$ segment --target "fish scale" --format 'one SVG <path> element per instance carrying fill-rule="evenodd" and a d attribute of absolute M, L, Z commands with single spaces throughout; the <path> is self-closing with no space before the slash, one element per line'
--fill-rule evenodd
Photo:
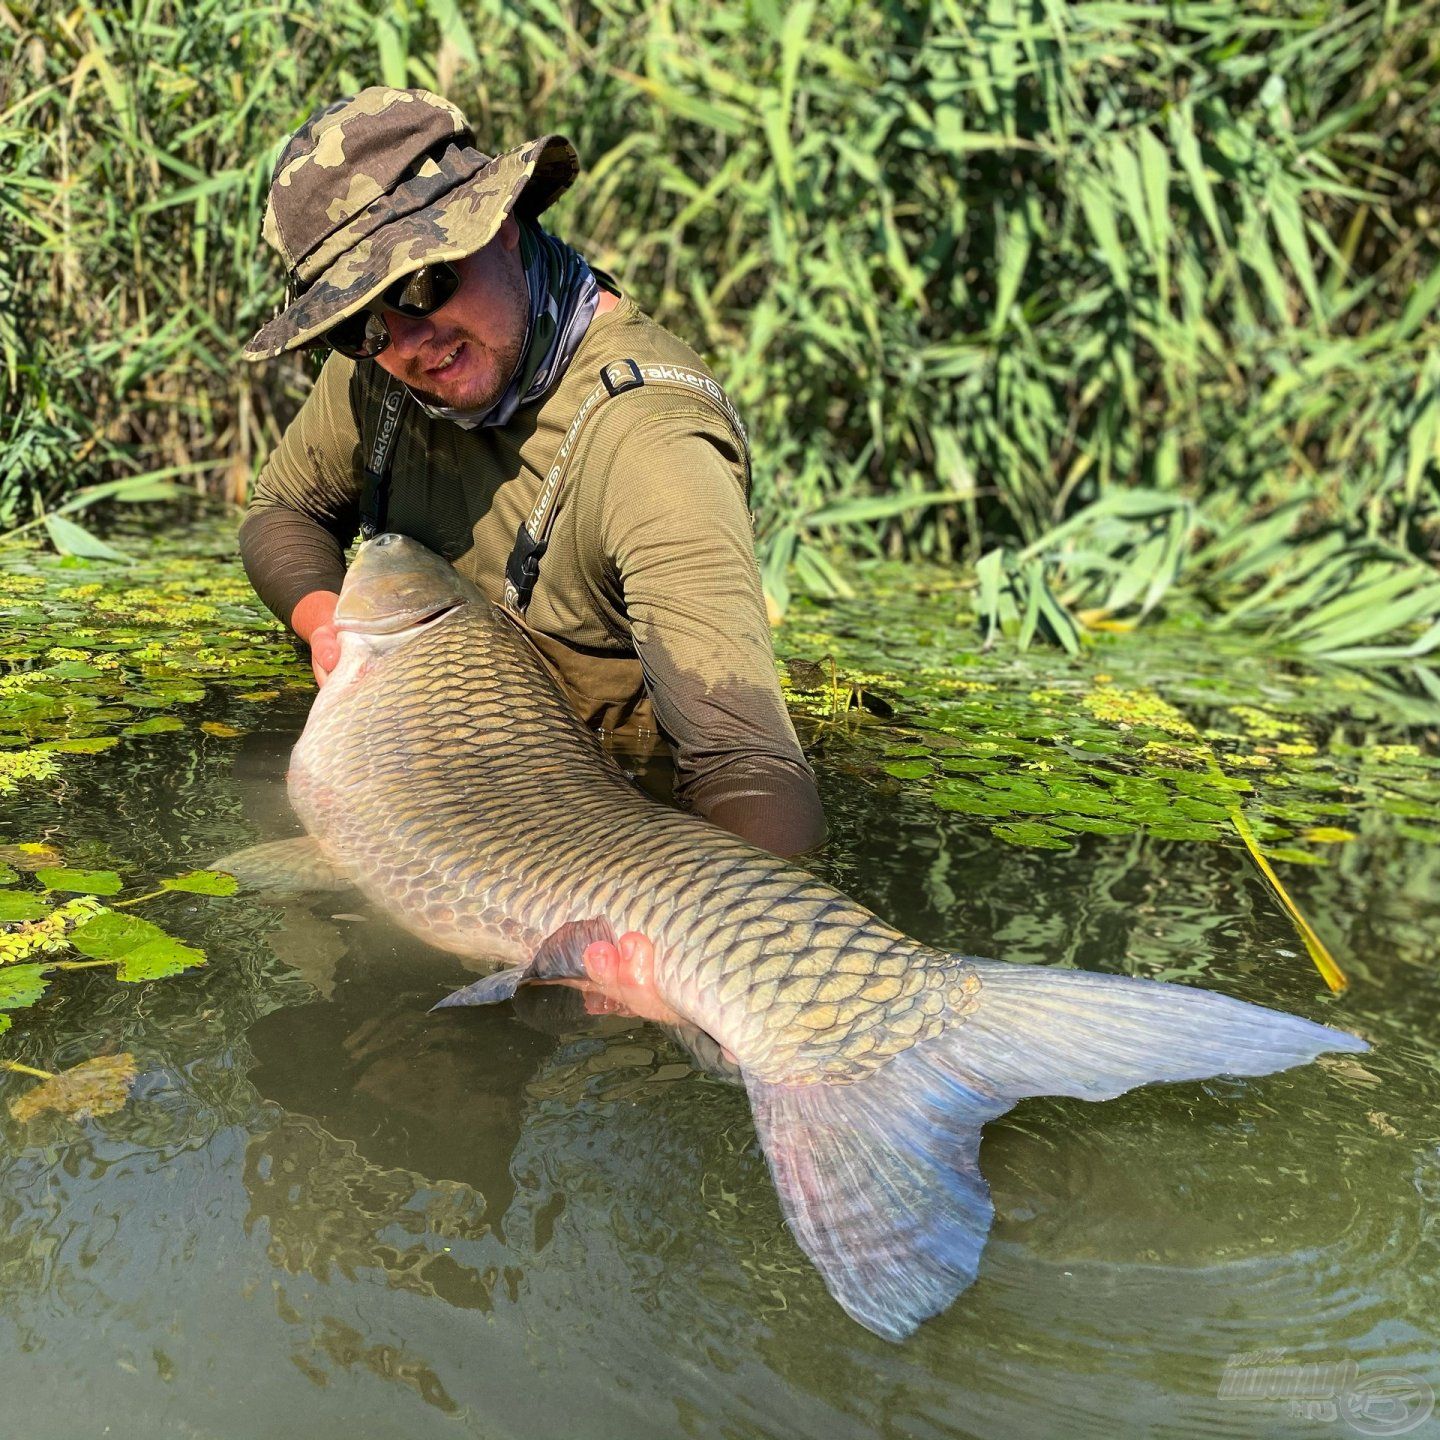
<path fill-rule="evenodd" d="M 666 1002 L 691 1014 L 741 1061 L 791 1081 L 834 1077 L 832 1046 L 845 1050 L 843 1035 L 830 1036 L 823 1056 L 814 1043 L 823 1021 L 888 1031 L 890 1041 L 868 1047 L 867 1070 L 930 1033 L 933 1023 L 895 1029 L 891 1009 L 913 1005 L 918 985 L 851 1000 L 842 1021 L 813 981 L 834 971 L 841 956 L 903 950 L 912 960 L 924 950 L 807 873 L 704 822 L 662 806 L 632 785 L 555 691 L 536 654 L 506 618 L 474 603 L 450 614 L 411 644 L 373 659 L 356 679 L 323 692 L 291 763 L 290 788 L 296 811 L 338 864 L 419 935 L 476 957 L 515 958 L 515 944 L 498 922 L 508 919 L 528 943 L 575 921 L 602 915 L 617 934 L 637 930 L 655 941 L 657 987 Z M 432 703 L 437 675 L 464 675 L 463 702 Z M 751 973 L 767 960 L 790 969 L 790 998 Z M 747 999 L 765 1009 L 738 1017 L 707 1002 L 710 995 Z M 776 1033 L 774 1005 L 796 1007 L 789 1033 Z M 853 945 L 858 929 L 875 943 L 873 950 Z M 659 884 L 636 884 L 648 872 Z"/>
<path fill-rule="evenodd" d="M 1149 1081 L 1269 1074 L 1331 1050 L 1365 1050 L 1364 1040 L 1311 1022 L 1187 987 L 958 956 L 915 942 L 816 877 L 703 821 L 655 802 L 635 787 L 581 724 L 516 626 L 438 557 L 406 538 L 387 534 L 360 548 L 336 610 L 342 660 L 317 698 L 289 770 L 292 803 L 329 862 L 405 925 L 437 947 L 511 964 L 440 1002 L 454 1006 L 506 1000 L 524 981 L 583 977 L 587 942 L 637 931 L 654 944 L 654 988 L 693 1050 L 738 1066 L 787 1221 L 843 1308 L 879 1334 L 898 1340 L 974 1281 L 993 1210 L 977 1165 L 981 1126 L 1029 1094 L 1105 1099 Z"/>

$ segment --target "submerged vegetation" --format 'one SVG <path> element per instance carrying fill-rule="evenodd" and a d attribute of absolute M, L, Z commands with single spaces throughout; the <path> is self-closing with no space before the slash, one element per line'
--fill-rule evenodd
<path fill-rule="evenodd" d="M 275 147 L 314 104 L 371 82 L 429 85 L 462 103 L 492 151 L 552 129 L 574 137 L 587 167 L 553 223 L 713 362 L 753 429 L 759 543 L 771 597 L 849 594 L 857 556 L 976 561 L 984 629 L 1076 647 L 1087 632 L 1136 621 L 1181 591 L 1225 627 L 1261 627 L 1303 650 L 1402 673 L 1409 688 L 1440 693 L 1430 658 L 1440 645 L 1436 463 L 1440 413 L 1435 125 L 1440 45 L 1435 0 L 1164 6 L 1002 0 L 723 6 L 614 0 L 558 8 L 544 0 L 347 0 L 276 7 L 138 0 L 126 10 L 14 0 L 0 12 L 5 71 L 0 109 L 0 213 L 13 241 L 0 250 L 0 528 L 31 522 L 91 485 L 185 481 L 237 499 L 308 383 L 300 360 L 249 372 L 235 355 L 279 297 L 280 272 L 256 238 Z M 50 531 L 61 548 L 83 547 L 70 521 Z"/>

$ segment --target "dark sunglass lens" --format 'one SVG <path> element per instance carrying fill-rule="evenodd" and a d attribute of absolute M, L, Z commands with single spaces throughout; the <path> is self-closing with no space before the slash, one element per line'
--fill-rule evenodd
<path fill-rule="evenodd" d="M 389 342 L 389 335 L 380 316 L 362 311 L 346 318 L 328 331 L 325 338 L 332 347 L 348 357 L 356 359 L 371 358 L 385 349 Z"/>
<path fill-rule="evenodd" d="M 459 274 L 450 264 L 442 262 L 423 267 L 398 281 L 385 292 L 383 300 L 386 305 L 402 314 L 416 318 L 426 317 L 447 303 L 459 286 Z"/>

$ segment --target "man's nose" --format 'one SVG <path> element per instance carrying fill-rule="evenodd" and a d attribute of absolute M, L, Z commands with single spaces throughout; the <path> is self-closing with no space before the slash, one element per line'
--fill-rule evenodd
<path fill-rule="evenodd" d="M 408 317 L 387 308 L 384 313 L 384 320 L 391 339 L 391 345 L 398 357 L 409 360 L 414 357 L 433 335 L 434 327 L 430 319 Z"/>

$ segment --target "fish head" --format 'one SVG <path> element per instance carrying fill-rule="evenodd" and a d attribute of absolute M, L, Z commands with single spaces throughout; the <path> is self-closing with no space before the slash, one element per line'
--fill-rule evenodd
<path fill-rule="evenodd" d="M 459 612 L 488 606 L 481 593 L 443 558 L 408 536 L 387 532 L 362 544 L 347 572 L 333 618 L 341 654 L 317 699 L 312 715 L 323 714 L 337 707 L 355 682 L 385 659 L 402 654 L 431 632 L 446 626 Z"/>
<path fill-rule="evenodd" d="M 343 642 L 346 635 L 364 636 L 372 643 L 398 640 L 433 624 L 479 597 L 474 588 L 446 560 L 417 541 L 401 534 L 389 533 L 376 536 L 361 546 L 346 574 L 333 620 Z"/>

